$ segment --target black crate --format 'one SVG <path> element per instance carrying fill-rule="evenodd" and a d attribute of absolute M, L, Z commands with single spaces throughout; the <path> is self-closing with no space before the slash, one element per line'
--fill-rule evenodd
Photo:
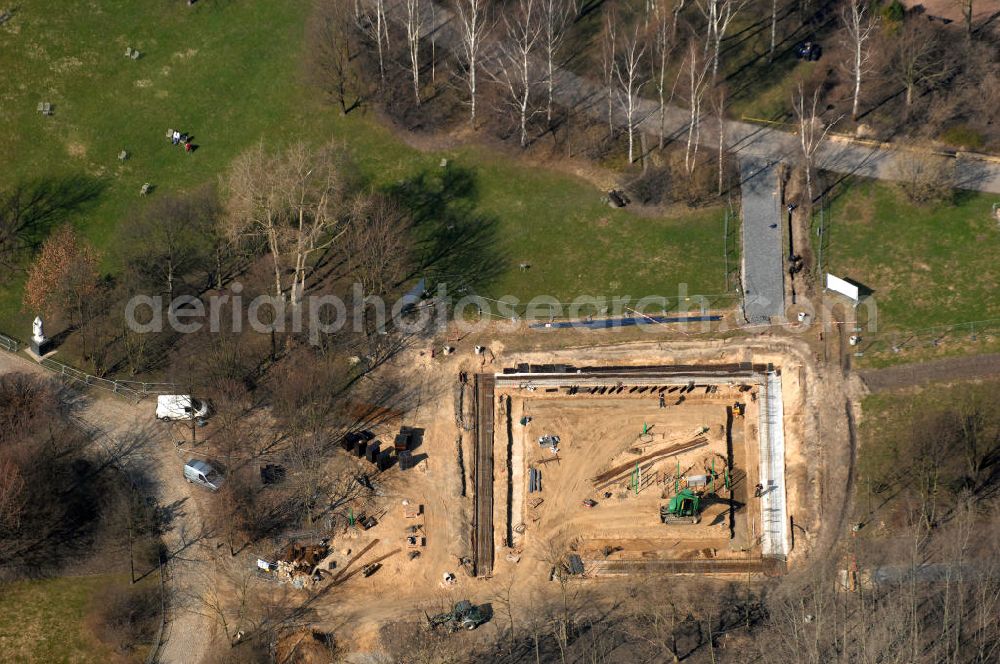
<path fill-rule="evenodd" d="M 391 450 L 385 450 L 378 456 L 377 463 L 377 468 L 381 471 L 386 470 L 391 467 L 393 460 L 392 454 Z"/>
<path fill-rule="evenodd" d="M 410 433 L 408 432 L 404 433 L 402 432 L 396 436 L 394 442 L 394 449 L 398 451 L 404 451 L 409 449 L 410 443 Z"/>

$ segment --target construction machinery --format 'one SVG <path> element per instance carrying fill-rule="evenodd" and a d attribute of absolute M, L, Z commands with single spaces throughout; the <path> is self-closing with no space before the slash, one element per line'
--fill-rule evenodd
<path fill-rule="evenodd" d="M 660 513 L 661 522 L 668 525 L 691 525 L 699 523 L 700 517 L 701 497 L 690 489 L 683 489 L 671 498 L 667 506 L 661 506 Z"/>
<path fill-rule="evenodd" d="M 452 632 L 459 629 L 472 630 L 487 621 L 487 617 L 481 609 L 467 600 L 463 600 L 456 603 L 451 612 L 442 613 L 431 617 L 425 613 L 429 624 L 432 629 L 445 624 Z"/>

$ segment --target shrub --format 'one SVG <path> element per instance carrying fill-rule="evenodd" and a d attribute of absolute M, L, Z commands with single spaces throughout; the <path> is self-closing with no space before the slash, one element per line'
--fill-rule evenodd
<path fill-rule="evenodd" d="M 982 148 L 985 142 L 984 136 L 981 133 L 963 124 L 952 126 L 943 132 L 941 136 L 942 140 L 951 145 L 975 150 Z"/>
<path fill-rule="evenodd" d="M 939 155 L 915 153 L 898 161 L 896 171 L 899 186 L 910 201 L 919 204 L 952 202 L 954 194 L 955 180 L 955 160 Z"/>
<path fill-rule="evenodd" d="M 892 23 L 899 23 L 903 21 L 906 9 L 903 4 L 898 0 L 893 0 L 890 3 L 882 7 L 880 11 L 880 14 L 885 21 Z"/>

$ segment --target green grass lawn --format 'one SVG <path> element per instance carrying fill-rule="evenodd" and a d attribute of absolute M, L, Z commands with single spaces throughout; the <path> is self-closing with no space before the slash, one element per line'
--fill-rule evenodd
<path fill-rule="evenodd" d="M 0 584 L 0 661 L 7 663 L 101 663 L 113 661 L 114 655 L 88 634 L 83 622 L 91 595 L 111 583 L 127 583 L 127 578 L 119 575 L 96 575 L 98 576 L 68 577 Z"/>
<path fill-rule="evenodd" d="M 976 454 L 988 458 L 995 446 L 998 419 L 995 415 L 996 394 L 1000 386 L 998 379 L 932 385 L 927 387 L 868 395 L 862 402 L 863 414 L 859 429 L 860 443 L 855 489 L 855 513 L 861 521 L 871 512 L 878 513 L 881 506 L 899 507 L 898 493 L 902 488 L 917 493 L 919 485 L 909 473 L 915 454 L 928 452 L 926 439 L 919 438 L 927 430 L 934 431 L 939 442 L 958 432 L 950 428 L 939 430 L 932 428 L 946 422 L 951 427 L 960 427 L 966 417 L 978 427 L 979 446 Z M 934 453 L 949 461 L 955 459 L 958 463 L 933 466 L 941 473 L 938 499 L 942 500 L 940 511 L 946 512 L 944 505 L 959 492 L 964 483 L 957 479 L 968 472 L 962 443 L 949 447 Z M 887 518 L 884 512 L 878 519 Z M 981 477 L 988 477 L 988 470 Z"/>
<path fill-rule="evenodd" d="M 991 206 L 1000 200 L 997 196 L 958 192 L 956 203 L 924 206 L 912 205 L 894 186 L 868 181 L 856 181 L 832 203 L 829 213 L 829 242 L 824 249 L 823 270 L 857 281 L 873 290 L 878 311 L 880 331 L 898 330 L 911 331 L 942 325 L 1000 317 L 1000 271 L 997 267 L 997 247 L 1000 242 L 1000 228 L 991 214 Z"/>
<path fill-rule="evenodd" d="M 73 222 L 105 255 L 104 269 L 114 274 L 114 238 L 131 211 L 144 203 L 138 192 L 145 181 L 156 187 L 151 197 L 216 180 L 234 156 L 261 139 L 276 145 L 300 139 L 321 143 L 336 137 L 351 151 L 358 169 L 376 187 L 388 186 L 423 171 L 437 169 L 442 156 L 471 172 L 476 181 L 475 213 L 495 220 L 497 252 L 506 262 L 484 292 L 492 296 L 511 294 L 523 299 L 544 293 L 564 300 L 580 294 L 674 295 L 680 282 L 688 283 L 690 292 L 719 293 L 723 287 L 722 210 L 679 210 L 665 218 L 644 218 L 600 204 L 601 192 L 585 181 L 507 159 L 478 146 L 431 154 L 408 148 L 362 111 L 341 118 L 334 108 L 323 105 L 302 80 L 303 33 L 310 2 L 251 0 L 235 3 L 137 3 L 124 0 L 100 0 L 89 3 L 53 3 L 25 0 L 0 31 L 0 59 L 7 68 L 0 82 L 0 126 L 9 158 L 0 174 L 0 188 L 47 177 L 60 184 L 83 175 L 99 194 L 56 220 Z M 20 311 L 22 278 L 14 277 L 0 292 L 0 330 L 25 338 L 33 313 Z M 164 138 L 168 128 L 191 132 L 199 149 L 189 156 Z M 35 108 L 41 100 L 54 104 L 54 116 L 44 118 Z M 143 57 L 134 61 L 123 56 L 127 47 L 139 48 Z M 132 156 L 122 165 L 116 157 L 123 148 Z M 534 267 L 520 273 L 518 263 L 529 262 Z"/>

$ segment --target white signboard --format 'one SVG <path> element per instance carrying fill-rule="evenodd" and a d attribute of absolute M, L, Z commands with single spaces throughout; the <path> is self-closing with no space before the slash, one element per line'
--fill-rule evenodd
<path fill-rule="evenodd" d="M 845 280 L 828 273 L 826 275 L 826 288 L 839 293 L 847 297 L 856 303 L 859 301 L 859 289 L 856 285 L 852 284 Z"/>

